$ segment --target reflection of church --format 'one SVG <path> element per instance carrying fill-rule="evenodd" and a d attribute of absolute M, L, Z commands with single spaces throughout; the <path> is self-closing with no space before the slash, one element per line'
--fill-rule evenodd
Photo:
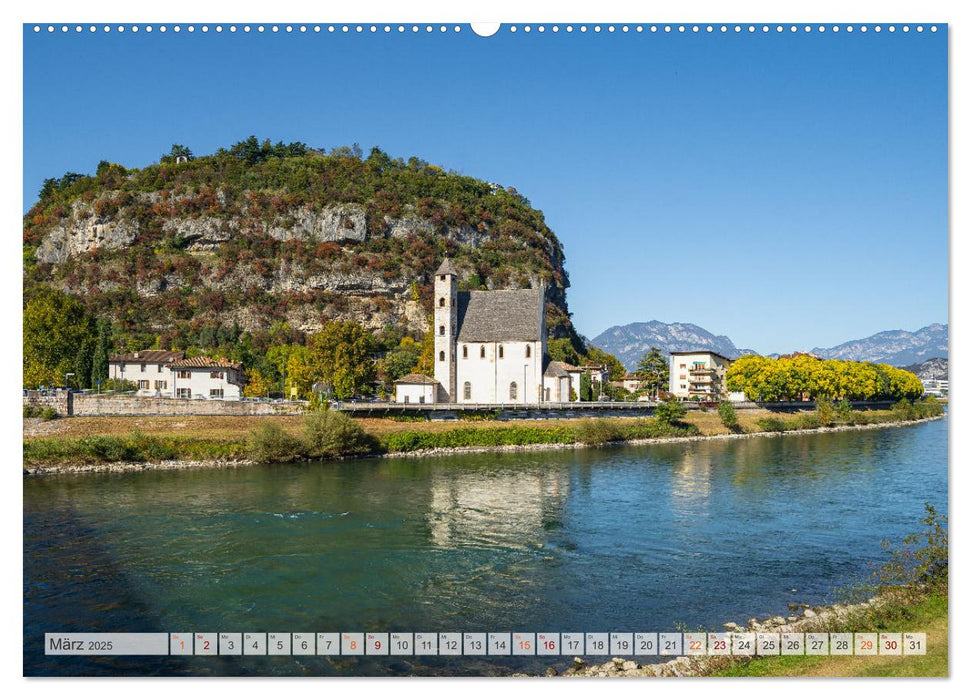
<path fill-rule="evenodd" d="M 400 403 L 434 403 L 535 404 L 547 402 L 569 402 L 579 395 L 580 369 L 548 358 L 547 351 L 547 334 L 545 312 L 545 288 L 530 289 L 457 292 L 457 271 L 447 257 L 434 275 L 434 317 L 435 351 L 434 378 L 412 373 L 396 381 L 396 401 Z"/>
<path fill-rule="evenodd" d="M 432 542 L 439 547 L 463 546 L 477 543 L 521 547 L 531 538 L 543 543 L 547 535 L 544 529 L 544 520 L 549 514 L 562 512 L 569 492 L 569 473 L 563 470 L 517 471 L 485 474 L 471 467 L 468 471 L 452 470 L 436 475 L 432 483 L 428 517 Z"/>

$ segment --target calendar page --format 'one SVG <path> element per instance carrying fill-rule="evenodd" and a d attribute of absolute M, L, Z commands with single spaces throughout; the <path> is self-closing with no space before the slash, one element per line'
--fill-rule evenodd
<path fill-rule="evenodd" d="M 948 96 L 949 25 L 914 9 L 905 21 L 728 22 L 729 5 L 707 21 L 500 22 L 329 21 L 309 5 L 303 21 L 209 21 L 121 21 L 94 14 L 23 20 L 23 326 L 23 676 L 525 677 L 948 676 L 949 225 Z"/>

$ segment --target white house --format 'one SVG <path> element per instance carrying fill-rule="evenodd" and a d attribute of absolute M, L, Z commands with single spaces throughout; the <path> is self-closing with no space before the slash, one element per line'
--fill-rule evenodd
<path fill-rule="evenodd" d="M 237 400 L 241 398 L 244 379 L 242 364 L 206 357 L 186 358 L 182 351 L 166 351 L 149 350 L 126 354 L 109 356 L 109 378 L 132 382 L 137 385 L 137 395 L 142 396 L 174 398 L 197 398 L 227 400 Z"/>
<path fill-rule="evenodd" d="M 133 382 L 137 387 L 137 396 L 173 396 L 169 364 L 184 359 L 184 353 L 180 351 L 147 350 L 132 353 L 109 356 L 109 379 Z"/>
<path fill-rule="evenodd" d="M 428 388 L 427 377 L 410 376 L 396 383 L 396 401 L 414 403 L 416 398 L 424 397 L 426 403 L 515 404 L 536 404 L 546 402 L 567 402 L 579 390 L 565 364 L 551 361 L 547 355 L 547 334 L 545 314 L 545 288 L 509 290 L 457 292 L 457 271 L 447 257 L 435 273 L 434 288 L 434 391 Z"/>
<path fill-rule="evenodd" d="M 395 382 L 395 390 L 396 402 L 407 404 L 431 404 L 436 402 L 438 387 L 438 383 L 435 379 L 419 373 L 412 373 L 402 377 Z"/>
<path fill-rule="evenodd" d="M 726 373 L 732 361 L 717 353 L 709 351 L 677 351 L 670 354 L 669 390 L 674 396 L 685 398 L 697 397 L 703 400 L 717 400 L 728 395 L 726 380 Z"/>
<path fill-rule="evenodd" d="M 179 360 L 170 364 L 175 398 L 197 398 L 223 400 L 239 400 L 242 395 L 242 389 L 245 382 L 242 364 L 222 359 L 214 359 L 207 357 L 196 357 Z"/>

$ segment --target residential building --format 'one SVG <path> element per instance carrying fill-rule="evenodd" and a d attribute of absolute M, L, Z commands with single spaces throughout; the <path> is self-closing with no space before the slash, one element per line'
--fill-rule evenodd
<path fill-rule="evenodd" d="M 215 359 L 208 357 L 184 358 L 170 364 L 172 383 L 175 398 L 209 399 L 216 400 L 239 400 L 242 396 L 242 389 L 245 382 L 242 364 L 222 359 Z"/>
<path fill-rule="evenodd" d="M 943 398 L 948 396 L 949 386 L 949 380 L 943 379 L 921 379 L 924 389 L 924 395 Z"/>
<path fill-rule="evenodd" d="M 145 350 L 132 353 L 113 355 L 109 356 L 109 379 L 135 383 L 138 396 L 173 396 L 172 390 L 171 373 L 168 365 L 184 359 L 184 353 L 180 351 Z"/>
<path fill-rule="evenodd" d="M 678 351 L 670 353 L 669 392 L 677 397 L 704 400 L 718 400 L 728 395 L 726 380 L 727 371 L 732 361 L 720 354 L 709 351 Z"/>
<path fill-rule="evenodd" d="M 241 398 L 244 379 L 242 364 L 206 357 L 186 358 L 182 351 L 146 350 L 127 354 L 109 356 L 109 378 L 136 384 L 138 396 L 174 398 L 196 398 L 226 400 L 237 400 Z"/>

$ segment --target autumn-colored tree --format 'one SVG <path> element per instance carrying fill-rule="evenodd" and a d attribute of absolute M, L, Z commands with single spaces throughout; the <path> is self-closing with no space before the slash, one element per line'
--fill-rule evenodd
<path fill-rule="evenodd" d="M 60 385 L 66 382 L 67 373 L 74 373 L 73 386 L 88 387 L 90 383 L 92 360 L 96 343 L 95 321 L 86 313 L 84 306 L 74 297 L 57 290 L 46 288 L 32 295 L 25 305 L 23 319 L 23 386 Z"/>
<path fill-rule="evenodd" d="M 247 370 L 247 382 L 243 391 L 244 396 L 253 398 L 264 397 L 268 396 L 273 387 L 273 381 L 257 369 Z"/>
<path fill-rule="evenodd" d="M 360 393 L 370 393 L 375 376 L 375 366 L 373 355 L 376 342 L 371 333 L 355 322 L 333 322 L 327 323 L 323 329 L 309 338 L 308 347 L 310 354 L 309 362 L 313 376 L 311 384 L 319 381 L 330 386 L 334 397 L 340 399 L 345 399 Z"/>

